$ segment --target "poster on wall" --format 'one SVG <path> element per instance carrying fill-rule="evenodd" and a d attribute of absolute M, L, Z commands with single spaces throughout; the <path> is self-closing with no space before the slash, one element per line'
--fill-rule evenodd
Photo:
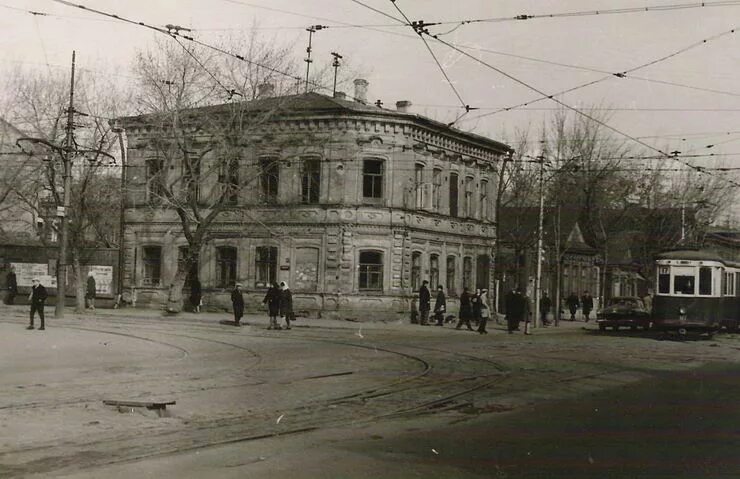
<path fill-rule="evenodd" d="M 44 287 L 49 287 L 56 288 L 57 284 L 56 277 L 49 274 L 49 265 L 46 263 L 9 263 L 15 270 L 18 286 L 20 287 L 24 286 L 31 287 L 33 278 L 38 278 Z"/>
<path fill-rule="evenodd" d="M 88 267 L 88 272 L 92 272 L 92 274 L 95 279 L 96 293 L 99 294 L 112 294 L 113 268 L 112 266 L 104 266 L 92 265 Z"/>

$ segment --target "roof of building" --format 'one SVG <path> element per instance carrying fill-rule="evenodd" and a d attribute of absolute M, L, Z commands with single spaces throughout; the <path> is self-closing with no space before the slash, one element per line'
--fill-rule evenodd
<path fill-rule="evenodd" d="M 238 107 L 244 112 L 257 112 L 273 111 L 281 117 L 298 114 L 303 115 L 308 113 L 340 116 L 348 114 L 359 114 L 367 116 L 386 117 L 404 119 L 475 143 L 482 147 L 499 151 L 503 153 L 513 151 L 510 146 L 487 137 L 457 129 L 446 124 L 412 112 L 403 112 L 384 108 L 371 104 L 311 92 L 302 94 L 270 97 L 242 102 L 235 102 L 189 109 L 185 113 L 201 114 L 211 112 L 215 113 L 226 112 L 231 108 Z M 146 114 L 142 115 L 119 118 L 124 124 L 144 120 L 152 115 Z"/>

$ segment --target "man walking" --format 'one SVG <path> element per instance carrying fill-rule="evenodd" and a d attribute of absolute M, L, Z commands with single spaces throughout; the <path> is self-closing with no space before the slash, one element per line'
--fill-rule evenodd
<path fill-rule="evenodd" d="M 446 310 L 446 300 L 442 285 L 439 285 L 434 308 L 436 323 L 437 326 L 443 326 L 444 322 L 444 317 Z"/>
<path fill-rule="evenodd" d="M 30 307 L 30 325 L 25 329 L 34 330 L 34 316 L 37 311 L 40 319 L 40 325 L 39 330 L 45 330 L 44 306 L 48 295 L 46 290 L 38 278 L 32 278 L 32 290 L 29 295 Z"/>
<path fill-rule="evenodd" d="M 240 321 L 243 315 L 244 309 L 244 300 L 242 294 L 241 287 L 241 283 L 236 283 L 234 288 L 231 294 L 231 298 L 234 316 L 235 326 L 240 326 Z"/>
<path fill-rule="evenodd" d="M 586 323 L 590 320 L 589 314 L 593 309 L 593 298 L 588 291 L 584 291 L 584 293 L 581 299 L 581 306 Z"/>
<path fill-rule="evenodd" d="M 462 325 L 466 325 L 466 326 L 469 331 L 473 331 L 470 320 L 473 314 L 472 305 L 472 298 L 467 287 L 464 287 L 463 292 L 460 297 L 460 301 L 459 320 L 456 326 L 456 329 L 461 329 Z"/>
<path fill-rule="evenodd" d="M 571 317 L 570 316 L 570 321 L 575 321 L 575 315 L 577 310 L 580 305 L 579 298 L 575 292 L 571 292 L 571 294 L 566 298 L 566 303 L 569 309 Z"/>
<path fill-rule="evenodd" d="M 424 280 L 420 288 L 419 293 L 419 304 L 420 320 L 420 324 L 425 326 L 428 325 L 429 316 L 430 308 L 430 293 L 428 287 L 427 288 L 428 281 Z"/>
<path fill-rule="evenodd" d="M 507 323 L 507 329 L 509 334 L 511 334 L 518 329 L 518 320 L 519 312 L 518 314 L 519 303 L 517 294 L 516 289 L 511 289 L 505 296 L 506 319 Z"/>
<path fill-rule="evenodd" d="M 286 329 L 291 330 L 290 322 L 294 319 L 293 314 L 292 293 L 288 286 L 285 282 L 281 282 L 280 285 L 281 289 L 280 296 L 280 315 L 285 317 L 286 325 Z"/>

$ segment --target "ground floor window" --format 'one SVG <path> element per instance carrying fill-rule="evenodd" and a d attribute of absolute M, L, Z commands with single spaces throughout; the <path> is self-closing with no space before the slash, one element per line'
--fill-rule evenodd
<path fill-rule="evenodd" d="M 224 246 L 216 248 L 216 286 L 220 288 L 230 288 L 236 283 L 237 250 L 235 247 Z"/>
<path fill-rule="evenodd" d="M 143 267 L 142 286 L 159 286 L 161 282 L 161 271 L 162 249 L 160 246 L 144 246 L 142 249 L 142 259 Z"/>
<path fill-rule="evenodd" d="M 435 254 L 430 256 L 430 287 L 432 290 L 436 290 L 439 284 L 439 256 Z"/>
<path fill-rule="evenodd" d="M 468 287 L 469 291 L 472 290 L 472 257 L 465 257 L 463 260 L 463 287 Z"/>
<path fill-rule="evenodd" d="M 293 289 L 300 291 L 307 291 L 312 292 L 318 290 L 318 275 L 319 251 L 317 248 L 305 247 L 298 247 L 295 253 L 295 272 Z"/>
<path fill-rule="evenodd" d="M 411 286 L 413 291 L 418 291 L 421 285 L 421 252 L 413 252 L 411 262 Z"/>
<path fill-rule="evenodd" d="M 375 251 L 361 251 L 359 257 L 359 280 L 358 282 L 360 290 L 383 290 L 383 253 Z"/>
<path fill-rule="evenodd" d="M 446 283 L 447 293 L 450 297 L 456 294 L 456 258 L 453 256 L 448 256 L 446 262 Z"/>
<path fill-rule="evenodd" d="M 255 287 L 265 287 L 277 280 L 277 265 L 278 247 L 262 246 L 256 248 L 255 268 L 256 272 L 256 276 Z"/>

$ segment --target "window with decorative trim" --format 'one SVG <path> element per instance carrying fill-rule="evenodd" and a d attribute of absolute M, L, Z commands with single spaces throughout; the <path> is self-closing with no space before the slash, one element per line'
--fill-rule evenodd
<path fill-rule="evenodd" d="M 359 253 L 359 273 L 358 284 L 359 290 L 371 291 L 374 290 L 381 291 L 383 288 L 383 253 L 378 251 L 370 251 L 366 250 Z"/>
<path fill-rule="evenodd" d="M 449 255 L 446 260 L 446 282 L 447 294 L 451 296 L 455 295 L 457 286 L 456 283 L 456 257 Z"/>
<path fill-rule="evenodd" d="M 237 275 L 237 248 L 229 246 L 221 246 L 216 248 L 216 287 L 223 288 L 230 288 L 235 284 Z"/>
<path fill-rule="evenodd" d="M 307 204 L 314 204 L 319 203 L 320 199 L 321 171 L 321 160 L 317 158 L 306 158 L 302 160 L 302 203 Z"/>
<path fill-rule="evenodd" d="M 486 180 L 481 180 L 480 185 L 479 195 L 480 213 L 480 220 L 489 220 L 489 215 L 488 194 L 489 182 Z"/>
<path fill-rule="evenodd" d="M 362 178 L 363 198 L 368 199 L 383 199 L 384 166 L 383 160 L 373 159 L 365 159 L 363 162 Z"/>
<path fill-rule="evenodd" d="M 150 158 L 145 161 L 147 196 L 147 200 L 151 202 L 163 197 L 164 195 L 164 167 L 163 160 L 159 158 Z"/>
<path fill-rule="evenodd" d="M 161 282 L 162 246 L 142 246 L 142 263 L 143 267 L 141 284 L 144 286 L 160 286 Z"/>
<path fill-rule="evenodd" d="M 279 165 L 279 159 L 272 157 L 270 158 L 262 158 L 259 160 L 260 170 L 260 198 L 262 203 L 271 204 L 276 204 L 278 199 L 279 177 L 280 170 Z"/>
<path fill-rule="evenodd" d="M 471 292 L 473 288 L 472 280 L 473 280 L 472 272 L 473 270 L 472 261 L 472 257 L 463 257 L 463 286 L 468 288 Z"/>
<path fill-rule="evenodd" d="M 442 170 L 434 168 L 432 176 L 432 207 L 434 211 L 439 211 L 441 206 L 441 197 L 442 175 Z"/>
<path fill-rule="evenodd" d="M 413 291 L 418 291 L 421 285 L 421 266 L 422 252 L 413 252 L 411 259 L 411 286 Z"/>
<path fill-rule="evenodd" d="M 235 205 L 238 203 L 239 183 L 239 162 L 237 158 L 233 158 L 229 159 L 222 159 L 219 165 L 219 173 L 218 180 L 220 191 L 219 191 L 221 202 L 228 205 Z"/>
<path fill-rule="evenodd" d="M 449 215 L 453 217 L 458 217 L 458 203 L 459 199 L 458 184 L 458 175 L 455 173 L 451 173 L 449 177 Z"/>
<path fill-rule="evenodd" d="M 255 270 L 256 274 L 255 283 L 255 287 L 266 287 L 276 281 L 277 277 L 277 268 L 278 248 L 271 246 L 259 246 L 256 248 L 255 263 Z"/>

